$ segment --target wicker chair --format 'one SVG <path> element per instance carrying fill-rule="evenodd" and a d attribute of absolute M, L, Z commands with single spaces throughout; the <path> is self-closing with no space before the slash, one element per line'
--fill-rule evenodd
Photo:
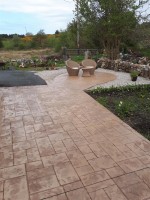
<path fill-rule="evenodd" d="M 96 68 L 97 64 L 94 60 L 90 59 L 86 59 L 82 61 L 82 65 L 84 68 L 89 67 L 94 67 L 90 69 L 90 74 L 93 75 L 94 75 L 94 72 Z"/>
<path fill-rule="evenodd" d="M 71 76 L 78 76 L 80 68 L 80 66 L 77 62 L 70 60 L 68 60 L 65 62 L 67 71 L 70 77 Z"/>

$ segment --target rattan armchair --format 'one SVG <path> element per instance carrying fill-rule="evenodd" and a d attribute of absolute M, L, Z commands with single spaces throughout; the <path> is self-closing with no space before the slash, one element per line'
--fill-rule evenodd
<path fill-rule="evenodd" d="M 71 76 L 78 76 L 80 68 L 80 66 L 77 62 L 70 60 L 68 60 L 65 62 L 67 71 L 70 77 Z"/>
<path fill-rule="evenodd" d="M 84 68 L 88 67 L 92 67 L 90 70 L 90 74 L 93 75 L 94 75 L 94 72 L 96 68 L 97 64 L 94 60 L 90 59 L 86 59 L 82 61 L 82 65 Z"/>

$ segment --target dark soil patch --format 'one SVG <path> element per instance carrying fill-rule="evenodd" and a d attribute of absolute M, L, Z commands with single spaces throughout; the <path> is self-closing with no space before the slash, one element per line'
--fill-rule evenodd
<path fill-rule="evenodd" d="M 130 86 L 114 88 L 104 89 L 100 88 L 90 91 L 85 91 L 96 100 L 103 105 L 129 125 L 140 133 L 145 137 L 150 140 L 150 85 L 139 85 L 137 86 Z"/>

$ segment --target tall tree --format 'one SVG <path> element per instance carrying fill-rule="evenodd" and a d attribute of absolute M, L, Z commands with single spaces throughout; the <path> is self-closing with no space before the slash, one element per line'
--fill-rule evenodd
<path fill-rule="evenodd" d="M 136 10 L 143 6 L 149 0 L 140 0 L 138 6 L 136 0 L 78 0 L 79 6 L 79 10 L 81 17 L 82 21 L 83 21 L 88 24 L 94 24 L 93 28 L 97 29 L 96 26 L 98 27 L 99 31 L 100 38 L 102 42 L 107 54 L 110 59 L 116 59 L 118 54 L 119 54 L 119 50 L 122 39 L 124 37 L 131 33 L 134 28 L 135 28 L 138 21 L 138 17 L 136 13 Z"/>

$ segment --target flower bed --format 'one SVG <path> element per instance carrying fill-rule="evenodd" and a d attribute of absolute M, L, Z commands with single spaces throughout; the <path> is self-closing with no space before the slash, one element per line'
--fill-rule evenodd
<path fill-rule="evenodd" d="M 119 87 L 103 88 L 98 88 L 93 90 L 87 91 L 87 93 L 100 103 L 111 111 L 119 117 L 133 128 L 143 135 L 145 137 L 150 140 L 150 108 L 149 104 L 150 100 L 150 85 L 132 85 L 128 86 Z"/>

